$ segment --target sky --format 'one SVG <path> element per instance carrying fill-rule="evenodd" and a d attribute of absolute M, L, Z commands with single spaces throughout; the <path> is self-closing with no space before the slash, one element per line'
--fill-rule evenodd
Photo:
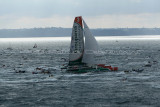
<path fill-rule="evenodd" d="M 160 28 L 160 0 L 0 0 L 0 29 L 16 29 L 23 28 L 46 27 L 59 27 L 70 28 L 74 25 L 73 24 L 74 17 L 78 16 L 82 16 L 83 18 L 90 28 L 144 28 L 142 27 L 149 28 L 156 28 L 154 27 Z"/>

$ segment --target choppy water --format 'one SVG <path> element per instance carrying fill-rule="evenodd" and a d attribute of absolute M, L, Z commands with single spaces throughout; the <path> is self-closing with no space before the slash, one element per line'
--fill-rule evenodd
<path fill-rule="evenodd" d="M 160 37 L 141 37 L 131 36 L 129 37 L 101 37 L 97 38 L 99 44 L 101 49 L 105 52 L 106 58 L 106 62 L 111 65 L 119 67 L 119 72 L 86 73 L 82 74 L 76 74 L 66 73 L 65 71 L 61 71 L 61 65 L 67 63 L 63 58 L 68 58 L 68 54 L 66 54 L 69 49 L 70 42 L 70 38 L 40 38 L 6 39 L 0 39 L 0 107 L 94 107 L 127 106 L 131 106 L 135 107 L 139 106 L 144 107 L 155 107 L 160 105 L 160 61 Z M 54 77 L 49 77 L 49 74 L 32 74 L 32 72 L 37 72 L 35 68 L 40 67 L 51 72 Z M 139 73 L 131 70 L 134 69 L 144 69 L 144 71 Z M 25 70 L 25 73 L 15 73 L 19 70 Z M 38 48 L 32 48 L 35 43 L 38 45 Z M 144 66 L 149 63 L 153 66 L 147 67 Z M 131 72 L 123 72 L 125 71 L 133 71 Z"/>

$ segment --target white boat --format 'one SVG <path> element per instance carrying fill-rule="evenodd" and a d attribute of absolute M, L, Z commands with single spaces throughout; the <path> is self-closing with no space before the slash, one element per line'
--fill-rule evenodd
<path fill-rule="evenodd" d="M 34 44 L 33 48 L 37 48 L 37 44 Z"/>
<path fill-rule="evenodd" d="M 76 16 L 73 24 L 71 40 L 70 49 L 69 58 L 69 62 L 67 70 L 68 71 L 84 72 L 90 70 L 101 69 L 106 70 L 110 70 L 111 66 L 105 66 L 105 61 L 106 63 L 104 56 L 99 53 L 99 46 L 95 38 L 92 34 L 89 28 L 85 22 L 82 18 L 83 17 L 79 16 L 77 18 Z"/>

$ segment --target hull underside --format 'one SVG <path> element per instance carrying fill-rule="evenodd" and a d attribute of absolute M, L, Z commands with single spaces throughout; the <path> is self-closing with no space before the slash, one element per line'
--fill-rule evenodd
<path fill-rule="evenodd" d="M 77 65 L 73 66 L 68 66 L 67 68 L 67 72 L 76 73 L 81 73 L 94 72 L 107 72 L 111 70 L 107 68 L 98 67 L 96 69 L 95 67 L 91 67 L 84 65 Z"/>

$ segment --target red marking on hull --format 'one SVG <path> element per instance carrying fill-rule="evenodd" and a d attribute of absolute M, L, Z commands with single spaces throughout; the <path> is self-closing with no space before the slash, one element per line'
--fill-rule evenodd
<path fill-rule="evenodd" d="M 104 65 L 106 64 L 99 64 L 97 65 L 103 68 L 107 68 L 111 70 L 112 71 L 118 71 L 118 67 L 106 66 Z"/>
<path fill-rule="evenodd" d="M 74 22 L 75 22 L 81 25 L 82 28 L 82 17 L 80 16 L 76 17 L 75 18 Z"/>

